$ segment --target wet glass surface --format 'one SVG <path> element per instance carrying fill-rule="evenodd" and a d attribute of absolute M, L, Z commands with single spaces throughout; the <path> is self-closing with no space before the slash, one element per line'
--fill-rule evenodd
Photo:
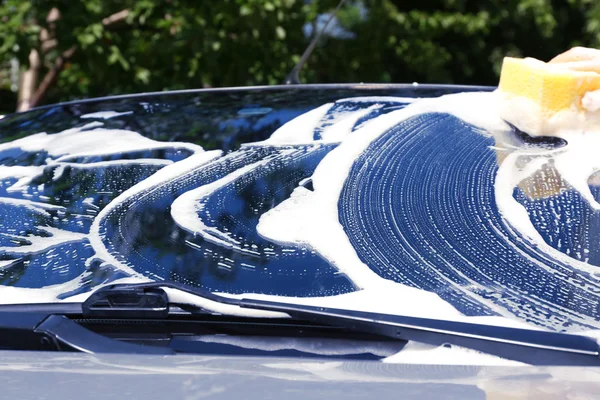
<path fill-rule="evenodd" d="M 311 177 L 343 140 L 337 136 L 345 122 L 346 135 L 369 135 L 368 124 L 406 107 L 414 97 L 436 97 L 456 89 L 403 87 L 373 88 L 366 86 L 192 92 L 110 99 L 53 106 L 0 119 L 0 284 L 23 288 L 42 288 L 58 284 L 57 298 L 85 292 L 99 284 L 130 276 L 174 281 L 230 293 L 256 293 L 302 297 L 326 296 L 354 292 L 364 287 L 308 242 L 291 243 L 266 237 L 256 227 L 283 204 L 316 191 Z M 448 113 L 423 112 L 387 127 L 353 159 L 337 200 L 338 221 L 359 261 L 381 278 L 432 292 L 467 316 L 507 316 L 540 326 L 560 330 L 596 328 L 600 323 L 600 284 L 595 267 L 600 264 L 598 207 L 589 199 L 600 199 L 600 180 L 593 173 L 586 184 L 590 194 L 569 182 L 561 157 L 577 151 L 558 139 L 534 139 L 513 130 L 500 136 L 467 123 Z M 296 124 L 288 142 L 267 141 L 284 124 L 329 102 L 336 102 L 314 120 Z M 530 241 L 519 227 L 519 220 L 506 217 L 501 208 L 512 202 L 526 214 L 526 225 L 539 234 L 540 242 Z M 528 171 L 509 188 L 509 200 L 498 193 L 497 181 L 506 171 L 515 176 Z M 282 219 L 279 234 L 293 235 L 299 223 Z"/>
<path fill-rule="evenodd" d="M 264 140 L 286 122 L 317 106 L 343 97 L 388 95 L 429 97 L 452 92 L 458 89 L 438 87 L 416 89 L 410 86 L 393 89 L 374 89 L 366 87 L 279 89 L 193 92 L 110 99 L 45 107 L 26 113 L 6 116 L 0 124 L 0 284 L 18 287 L 38 288 L 78 281 L 58 296 L 63 297 L 89 290 L 96 285 L 136 273 L 155 279 L 166 279 L 228 292 L 252 292 L 298 296 L 321 296 L 354 291 L 356 286 L 310 249 L 278 245 L 260 237 L 255 228 L 261 215 L 287 198 L 299 182 L 310 176 L 319 162 L 336 144 L 298 146 L 290 152 L 268 146 L 240 149 L 241 144 Z M 206 223 L 237 238 L 241 244 L 232 248 L 185 231 L 170 217 L 170 206 L 176 198 L 187 191 L 223 178 L 240 168 L 265 159 L 267 163 L 253 173 L 218 190 L 202 202 L 201 216 Z M 88 236 L 93 223 L 107 206 L 122 194 L 158 171 L 193 155 L 195 150 L 172 142 L 201 145 L 205 150 L 223 150 L 223 157 L 182 179 L 167 181 L 158 194 L 152 193 L 142 199 L 126 199 L 107 215 L 98 228 L 111 259 L 98 255 Z M 153 141 L 151 150 L 145 142 L 137 145 L 103 149 L 113 138 L 103 136 L 109 130 L 134 132 Z M 69 129 L 88 134 L 83 140 L 93 140 L 92 148 L 78 149 L 75 139 L 69 138 Z M 41 137 L 47 133 L 64 135 L 56 150 Z M 373 117 L 399 107 L 394 105 L 374 112 Z M 115 268 L 115 260 L 132 269 Z"/>

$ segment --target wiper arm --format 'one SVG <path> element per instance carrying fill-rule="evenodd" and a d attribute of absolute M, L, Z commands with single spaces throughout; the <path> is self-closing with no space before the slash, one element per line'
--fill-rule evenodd
<path fill-rule="evenodd" d="M 357 332 L 374 334 L 400 340 L 421 342 L 437 346 L 452 345 L 464 347 L 508 359 L 535 365 L 600 365 L 600 348 L 596 340 L 585 336 L 451 321 L 310 306 L 243 298 L 237 299 L 218 295 L 202 289 L 192 288 L 177 283 L 151 282 L 152 283 L 110 285 L 96 291 L 82 305 L 84 317 L 128 317 L 163 318 L 169 314 L 169 303 L 167 295 L 162 288 L 173 288 L 218 303 L 249 309 L 286 313 L 296 320 L 343 328 Z"/>
<path fill-rule="evenodd" d="M 26 306 L 2 306 L 0 313 L 0 349 L 34 350 L 45 351 L 76 351 L 94 354 L 99 353 L 157 354 L 174 354 L 173 349 L 150 346 L 142 346 L 125 342 L 117 341 L 91 331 L 85 328 L 65 315 L 78 315 L 71 312 L 70 307 L 65 307 L 61 304 L 50 305 L 44 312 L 40 304 L 39 310 L 26 310 Z"/>

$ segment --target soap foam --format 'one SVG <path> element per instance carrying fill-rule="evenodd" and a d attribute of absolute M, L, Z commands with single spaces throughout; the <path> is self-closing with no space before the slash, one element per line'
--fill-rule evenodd
<path fill-rule="evenodd" d="M 80 116 L 81 119 L 104 119 L 104 120 L 113 118 L 126 115 L 130 115 L 133 114 L 133 111 L 120 112 L 112 111 L 99 111 L 101 112 L 97 112 L 85 114 Z"/>
<path fill-rule="evenodd" d="M 298 187 L 290 198 L 261 216 L 257 229 L 262 236 L 277 243 L 308 247 L 315 251 L 347 276 L 362 290 L 355 294 L 360 300 L 344 301 L 345 307 L 359 309 L 366 307 L 365 311 L 375 311 L 388 308 L 388 304 L 393 304 L 393 313 L 443 319 L 470 320 L 484 317 L 465 317 L 436 294 L 413 288 L 381 278 L 360 260 L 338 219 L 338 200 L 345 181 L 354 162 L 375 139 L 392 127 L 413 116 L 424 113 L 449 113 L 488 132 L 510 130 L 509 126 L 499 118 L 495 110 L 495 97 L 488 93 L 463 93 L 432 99 L 421 99 L 400 110 L 381 116 L 369 122 L 351 134 L 339 134 L 346 137 L 339 147 L 330 152 L 318 166 L 312 178 L 314 191 Z M 498 324 L 510 324 L 514 322 L 498 317 L 485 317 L 488 322 L 498 320 Z M 323 298 L 319 300 L 319 305 L 330 306 L 335 298 Z M 342 124 L 339 129 L 349 129 Z M 500 314 L 504 311 L 497 309 Z"/>
<path fill-rule="evenodd" d="M 42 166 L 0 166 L 0 179 L 18 179 L 7 191 L 16 196 L 20 193 L 25 198 L 7 197 L 0 197 L 0 203 L 25 208 L 37 213 L 48 215 L 49 211 L 65 212 L 66 208 L 62 206 L 28 199 L 29 195 L 26 190 L 32 181 L 43 174 L 46 168 L 54 168 L 54 180 L 59 179 L 66 166 L 79 169 L 88 169 L 121 165 L 138 164 L 166 166 L 158 172 L 158 179 L 154 175 L 128 190 L 128 192 L 135 192 L 159 183 L 177 173 L 177 168 L 183 168 L 191 163 L 196 166 L 220 156 L 221 151 L 205 152 L 200 146 L 189 143 L 167 143 L 155 141 L 130 130 L 100 128 L 103 124 L 96 121 L 82 126 L 65 130 L 54 134 L 40 133 L 10 142 L 0 144 L 0 151 L 20 150 L 27 152 L 45 152 L 49 155 Z M 82 241 L 87 239 L 95 247 L 97 255 L 105 261 L 113 261 L 108 253 L 103 253 L 103 247 L 94 230 L 87 235 L 47 226 L 39 226 L 38 230 L 47 231 L 48 237 L 35 236 L 17 237 L 25 240 L 31 244 L 14 247 L 4 247 L 0 249 L 4 254 L 16 256 L 39 253 L 62 244 Z M 128 152 L 139 152 L 158 149 L 184 149 L 194 154 L 183 161 L 173 164 L 171 160 L 153 159 L 121 159 L 89 163 L 78 163 L 71 161 L 79 158 L 112 155 Z M 48 288 L 48 301 L 56 301 L 58 291 L 68 292 L 77 287 L 77 283 L 70 282 L 66 287 L 60 285 L 38 289 L 26 289 L 14 288 L 6 289 L 13 293 L 23 290 L 36 296 Z M 21 296 L 16 294 L 12 296 L 2 296 L 0 302 L 5 303 L 21 302 Z M 118 262 L 114 265 L 142 280 L 147 279 Z M 115 199 L 105 209 L 109 209 L 119 203 L 119 199 Z M 91 216 L 83 216 L 73 215 L 73 217 L 94 218 Z M 38 200 L 44 200 L 41 195 Z M 96 217 L 95 224 L 100 219 Z"/>
<path fill-rule="evenodd" d="M 526 366 L 527 364 L 498 357 L 458 346 L 444 347 L 446 346 L 432 346 L 416 342 L 409 342 L 401 351 L 394 355 L 388 357 L 383 360 L 384 363 L 417 364 L 421 365 L 425 364 L 442 365 L 467 365 L 490 366 L 508 366 L 513 367 Z"/>
<path fill-rule="evenodd" d="M 214 228 L 207 226 L 202 220 L 199 214 L 203 207 L 202 201 L 212 193 L 239 178 L 262 166 L 267 165 L 274 156 L 269 156 L 259 161 L 240 168 L 225 177 L 208 184 L 186 192 L 177 198 L 171 205 L 171 215 L 174 221 L 183 229 L 195 235 L 198 235 L 211 242 L 226 247 L 234 247 L 241 251 L 245 251 L 239 246 L 239 242 L 222 232 Z M 280 152 L 278 156 L 290 154 L 295 150 L 287 149 Z"/>
<path fill-rule="evenodd" d="M 143 276 L 115 258 L 105 246 L 102 238 L 101 227 L 102 221 L 110 216 L 112 212 L 118 208 L 120 204 L 132 198 L 142 198 L 148 190 L 192 171 L 221 156 L 223 151 L 217 150 L 209 151 L 205 152 L 202 150 L 183 160 L 165 167 L 155 173 L 148 178 L 135 185 L 121 194 L 104 208 L 101 211 L 95 219 L 90 229 L 89 240 L 96 253 L 96 257 L 113 266 L 121 269 L 128 274 L 142 278 Z"/>
<path fill-rule="evenodd" d="M 16 238 L 31 241 L 31 244 L 27 245 L 23 245 L 16 247 L 0 247 L 0 253 L 6 254 L 14 257 L 29 254 L 39 253 L 45 251 L 63 244 L 78 242 L 85 240 L 86 235 L 79 233 L 63 230 L 57 228 L 46 226 L 40 226 L 36 228 L 41 231 L 44 231 L 51 236 L 44 237 L 18 236 L 12 235 Z"/>
<path fill-rule="evenodd" d="M 507 156 L 500 165 L 497 174 L 495 186 L 495 193 L 498 209 L 509 225 L 552 258 L 585 272 L 598 274 L 598 268 L 583 262 L 574 259 L 548 245 L 534 227 L 525 208 L 512 197 L 513 190 L 524 180 L 541 171 L 545 165 L 552 164 L 562 179 L 568 183 L 588 204 L 593 210 L 600 210 L 600 205 L 596 200 L 591 192 L 588 182 L 593 174 L 600 170 L 600 160 L 597 156 L 597 151 L 600 147 L 600 137 L 597 132 L 591 131 L 586 132 L 567 129 L 562 129 L 555 132 L 556 136 L 567 140 L 567 146 L 556 149 L 532 153 L 527 149 L 516 150 Z"/>
<path fill-rule="evenodd" d="M 381 278 L 359 259 L 338 219 L 338 201 L 342 187 L 354 162 L 373 141 L 393 126 L 418 114 L 435 112 L 451 114 L 481 129 L 483 135 L 511 129 L 497 114 L 497 93 L 463 93 L 432 99 L 421 99 L 413 102 L 405 108 L 377 117 L 352 132 L 355 122 L 368 112 L 364 109 L 340 120 L 328 127 L 323 135 L 324 141 L 341 141 L 341 145 L 326 156 L 317 168 L 312 178 L 314 191 L 299 186 L 288 199 L 261 216 L 257 230 L 262 236 L 276 243 L 306 246 L 316 251 L 362 289 L 352 293 L 328 297 L 310 298 L 292 298 L 247 293 L 246 297 L 320 306 L 500 325 L 532 328 L 523 322 L 500 317 L 466 317 L 433 293 L 410 287 Z M 52 135 L 40 134 L 1 145 L 0 150 L 17 146 L 27 151 L 47 151 L 51 156 L 96 155 L 165 147 L 164 143 L 155 142 L 131 131 L 102 129 L 84 130 L 99 127 L 96 123 Z M 93 222 L 88 239 L 96 252 L 96 257 L 132 275 L 126 282 L 140 282 L 148 279 L 118 261 L 104 246 L 99 230 L 100 222 L 122 203 L 131 198 L 142 196 L 149 189 L 201 167 L 222 155 L 220 151 L 205 152 L 198 146 L 185 143 L 168 144 L 189 149 L 195 154 L 182 161 L 168 165 L 123 193 L 100 212 Z M 499 169 L 496 184 L 496 197 L 499 209 L 512 227 L 553 256 L 582 268 L 586 267 L 545 244 L 531 223 L 524 208 L 512 198 L 512 190 L 521 181 L 542 167 L 545 160 L 532 162 L 525 168 L 517 168 L 517 153 L 508 156 Z M 590 174 L 600 169 L 600 164 L 592 160 L 592 149 L 600 145 L 587 135 L 581 134 L 564 149 L 551 155 L 567 181 L 583 193 L 591 204 L 596 203 L 583 186 Z M 331 108 L 333 104 L 326 104 L 297 118 L 280 128 L 267 141 L 253 145 L 282 145 L 314 143 L 313 127 Z M 212 236 L 196 215 L 189 214 L 203 197 L 247 171 L 242 168 L 235 174 L 180 196 L 173 205 L 172 216 L 180 226 Z M 79 279 L 64 284 L 38 289 L 1 288 L 3 301 L 17 302 L 26 298 L 42 301 L 56 301 L 58 295 L 77 288 Z M 190 295 L 166 289 L 172 301 L 196 305 L 212 311 L 236 315 L 285 318 L 286 314 L 242 309 L 213 302 Z M 30 178 L 40 173 L 39 168 L 6 170 L 0 168 L 0 174 L 21 178 Z M 1 198 L 0 200 L 28 204 L 32 201 Z M 586 160 L 583 170 L 578 170 L 574 161 Z M 81 294 L 70 299 L 80 301 L 90 294 Z M 49 205 L 30 205 L 38 211 Z M 257 166 L 249 164 L 248 171 Z M 45 244 L 35 244 L 41 249 Z"/>

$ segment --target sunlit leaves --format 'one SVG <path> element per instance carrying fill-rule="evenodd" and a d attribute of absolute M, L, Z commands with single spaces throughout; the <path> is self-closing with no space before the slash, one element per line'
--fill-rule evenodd
<path fill-rule="evenodd" d="M 4 67 L 16 56 L 26 68 L 30 49 L 38 49 L 43 56 L 42 76 L 61 53 L 75 45 L 77 50 L 47 98 L 48 102 L 83 97 L 179 88 L 252 85 L 281 83 L 302 54 L 310 39 L 305 36 L 305 27 L 336 7 L 338 0 L 223 0 L 216 1 L 166 0 L 57 0 L 53 1 L 15 0 L 0 0 L 0 62 Z M 301 74 L 303 82 L 410 82 L 494 84 L 497 79 L 503 55 L 526 55 L 546 59 L 574 44 L 600 46 L 600 2 L 592 0 L 570 0 L 563 2 L 548 0 L 348 0 L 337 16 L 334 29 L 348 34 L 336 35 L 332 27 L 323 37 Z M 44 28 L 56 39 L 56 46 L 42 53 L 41 33 Z M 52 6 L 60 10 L 61 18 L 52 26 L 45 21 Z M 107 25 L 103 20 L 127 9 L 127 16 Z"/>
<path fill-rule="evenodd" d="M 111 45 L 109 49 L 110 53 L 107 60 L 109 65 L 112 64 L 119 63 L 124 70 L 129 70 L 130 66 L 128 61 L 125 58 L 118 47 L 114 45 Z"/>

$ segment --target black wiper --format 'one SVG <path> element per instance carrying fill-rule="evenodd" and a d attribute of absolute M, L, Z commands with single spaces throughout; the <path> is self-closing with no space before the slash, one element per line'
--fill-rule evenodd
<path fill-rule="evenodd" d="M 169 314 L 170 303 L 166 294 L 162 288 L 172 288 L 219 303 L 249 309 L 286 313 L 296 320 L 321 324 L 345 329 L 356 332 L 373 334 L 400 340 L 421 342 L 437 346 L 459 346 L 508 359 L 535 365 L 600 365 L 600 348 L 596 340 L 585 336 L 577 335 L 440 320 L 319 307 L 250 299 L 236 299 L 218 295 L 202 289 L 190 288 L 184 285 L 173 283 L 153 282 L 138 284 L 124 284 L 107 286 L 96 291 L 82 305 L 83 315 L 87 317 L 115 318 L 128 317 L 163 318 Z"/>
<path fill-rule="evenodd" d="M 173 303 L 163 288 L 173 288 L 218 303 L 249 309 L 284 313 L 292 317 L 292 324 L 310 323 L 339 330 L 343 332 L 371 335 L 399 340 L 420 342 L 438 346 L 459 346 L 508 359 L 535 365 L 574 365 L 585 366 L 600 365 L 600 348 L 595 340 L 586 336 L 449 321 L 310 306 L 250 299 L 236 299 L 214 294 L 208 291 L 174 283 L 158 282 L 136 284 L 116 284 L 97 289 L 85 302 L 29 305 L 0 305 L 0 348 L 14 349 L 79 351 L 91 353 L 127 353 L 172 354 L 176 351 L 168 346 L 143 345 L 111 339 L 87 329 L 81 325 L 88 321 L 107 321 L 111 323 L 130 320 L 162 323 L 185 316 L 194 320 L 200 320 L 215 313 L 194 306 Z"/>

